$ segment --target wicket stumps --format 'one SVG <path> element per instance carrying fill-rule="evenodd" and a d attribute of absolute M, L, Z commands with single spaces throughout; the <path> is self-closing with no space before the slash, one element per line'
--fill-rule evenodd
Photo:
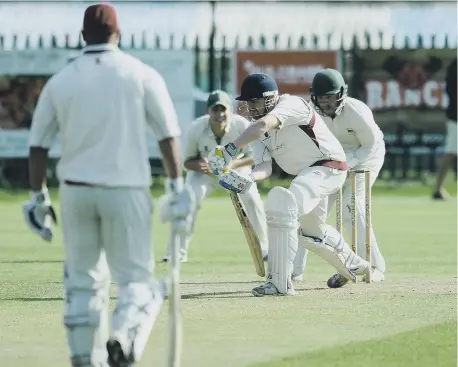
<path fill-rule="evenodd" d="M 357 179 L 356 181 L 357 174 L 364 174 L 365 190 L 365 258 L 371 266 L 371 192 L 370 171 L 368 170 L 362 169 L 360 170 L 353 170 L 349 171 L 348 178 L 350 182 L 351 193 L 350 204 L 350 211 L 352 228 L 351 231 L 351 242 L 352 250 L 357 254 L 357 243 L 358 239 L 357 224 L 357 214 L 358 216 L 357 207 Z M 340 188 L 337 195 L 336 206 L 336 229 L 342 234 L 342 188 Z M 366 284 L 371 282 L 371 267 L 365 277 Z"/>

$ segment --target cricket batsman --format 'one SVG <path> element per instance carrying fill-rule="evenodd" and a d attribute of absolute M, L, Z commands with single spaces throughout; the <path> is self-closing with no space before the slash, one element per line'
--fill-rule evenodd
<path fill-rule="evenodd" d="M 383 133 L 374 120 L 372 112 L 366 104 L 347 95 L 347 86 L 340 72 L 333 69 L 324 69 L 316 74 L 312 82 L 311 99 L 315 108 L 329 129 L 339 141 L 344 149 L 349 169 L 366 169 L 370 171 L 371 181 L 369 185 L 373 185 L 383 165 L 385 154 L 385 146 Z M 364 207 L 365 190 L 364 175 L 356 175 L 357 184 L 356 197 L 358 215 L 357 220 L 357 247 L 359 256 L 365 257 L 365 212 Z M 371 225 L 371 262 L 372 268 L 371 281 L 379 282 L 384 280 L 385 266 L 385 261 L 379 249 L 377 240 Z M 343 222 L 346 233 L 350 234 L 352 229 L 350 205 L 351 195 L 351 184 L 348 179 L 344 187 L 342 204 L 343 212 Z M 294 266 L 294 277 L 302 274 L 305 267 L 306 256 L 299 251 Z M 342 287 L 349 281 L 338 273 L 329 279 L 328 286 L 332 288 Z M 330 196 L 328 202 L 328 213 L 329 215 L 337 197 L 336 193 Z"/>
<path fill-rule="evenodd" d="M 211 193 L 218 186 L 218 181 L 213 174 L 208 163 L 207 156 L 217 145 L 229 143 L 239 136 L 249 126 L 249 121 L 245 118 L 232 112 L 232 104 L 229 95 L 221 90 L 211 92 L 207 100 L 208 114 L 200 117 L 192 123 L 186 135 L 184 159 L 184 167 L 187 171 L 186 178 L 186 184 L 193 193 L 196 203 L 195 209 L 188 218 L 187 237 L 184 243 L 185 247 L 181 249 L 181 261 L 186 263 L 189 246 L 195 226 L 196 220 L 204 198 Z M 263 202 L 258 191 L 256 184 L 253 184 L 247 192 L 240 195 L 250 221 L 260 241 L 263 257 L 267 256 L 268 250 L 266 220 Z M 236 157 L 229 164 L 230 168 L 244 174 L 250 174 L 253 162 L 250 149 L 246 147 L 239 150 Z M 172 242 L 170 238 L 167 256 L 162 261 L 168 261 L 170 257 L 170 251 Z"/>
<path fill-rule="evenodd" d="M 190 195 L 184 188 L 180 158 L 179 129 L 176 113 L 163 78 L 157 71 L 119 50 L 119 27 L 117 13 L 114 7 L 108 4 L 97 4 L 87 7 L 84 16 L 82 34 L 86 45 L 81 54 L 47 82 L 39 98 L 31 126 L 29 164 L 31 199 L 23 205 L 24 218 L 29 227 L 44 240 L 51 241 L 53 237 L 51 221 L 57 219 L 45 184 L 46 165 L 48 152 L 58 132 L 61 140 L 62 154 L 57 170 L 59 180 L 65 263 L 64 279 L 65 297 L 64 322 L 72 367 L 119 367 L 130 366 L 139 361 L 165 297 L 165 283 L 153 281 L 153 269 L 151 229 L 153 205 L 149 190 L 151 177 L 147 145 L 148 125 L 154 132 L 163 156 L 167 177 L 166 189 L 174 225 L 179 229 L 191 210 L 192 203 Z M 109 329 L 108 322 L 109 288 L 111 279 L 118 285 L 118 298 Z"/>
<path fill-rule="evenodd" d="M 295 294 L 291 278 L 293 266 L 299 243 L 307 249 L 314 252 L 349 280 L 355 280 L 356 275 L 365 273 L 369 267 L 368 263 L 353 252 L 340 233 L 334 228 L 326 224 L 328 203 L 328 197 L 336 192 L 344 183 L 348 168 L 343 148 L 311 105 L 300 97 L 286 94 L 280 95 L 275 80 L 267 74 L 257 73 L 247 76 L 241 85 L 241 94 L 235 99 L 241 101 L 253 120 L 249 127 L 236 139 L 225 145 L 216 147 L 209 155 L 208 159 L 213 171 L 221 175 L 219 181 L 221 185 L 233 191 L 248 190 L 255 181 L 266 179 L 272 172 L 272 158 L 287 173 L 295 176 L 288 188 L 278 187 L 272 188 L 267 197 L 266 210 L 269 252 L 267 282 L 251 290 L 254 296 L 283 295 L 291 295 Z M 255 167 L 250 175 L 242 175 L 232 170 L 224 173 L 239 150 L 249 144 L 251 145 Z"/>

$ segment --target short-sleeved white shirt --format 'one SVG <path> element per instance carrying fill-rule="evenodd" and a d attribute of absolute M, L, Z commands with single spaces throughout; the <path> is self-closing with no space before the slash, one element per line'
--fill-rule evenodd
<path fill-rule="evenodd" d="M 204 115 L 193 121 L 186 134 L 185 143 L 185 149 L 184 160 L 194 159 L 200 157 L 207 157 L 211 150 L 212 150 L 218 145 L 226 145 L 234 140 L 249 126 L 250 122 L 242 116 L 233 113 L 229 118 L 225 133 L 218 144 L 218 142 L 210 126 L 209 115 Z M 251 156 L 251 151 L 248 147 L 241 150 L 238 155 Z"/>
<path fill-rule="evenodd" d="M 148 187 L 151 183 L 151 176 L 147 140 L 147 131 L 150 127 L 158 140 L 180 136 L 180 130 L 175 110 L 163 78 L 157 71 L 111 45 L 88 46 L 83 53 L 48 81 L 42 91 L 34 114 L 28 143 L 32 147 L 50 148 L 59 132 L 62 149 L 62 155 L 57 168 L 58 176 L 61 182 L 67 180 L 112 187 Z"/>
<path fill-rule="evenodd" d="M 363 102 L 347 96 L 343 110 L 333 119 L 326 116 L 322 117 L 328 127 L 337 138 L 343 147 L 345 152 L 354 152 L 359 149 L 358 155 L 359 160 L 363 160 L 369 157 L 371 152 L 376 148 L 377 144 L 383 143 L 383 133 L 375 121 L 372 112 L 368 106 Z"/>
<path fill-rule="evenodd" d="M 269 131 L 260 139 L 250 144 L 255 165 L 274 158 L 277 164 L 288 174 L 296 175 L 303 169 L 312 165 L 317 161 L 326 160 L 345 161 L 345 154 L 341 145 L 320 117 L 308 103 L 300 97 L 285 94 L 280 96 L 278 103 L 269 114 L 277 117 L 281 124 L 278 129 Z"/>

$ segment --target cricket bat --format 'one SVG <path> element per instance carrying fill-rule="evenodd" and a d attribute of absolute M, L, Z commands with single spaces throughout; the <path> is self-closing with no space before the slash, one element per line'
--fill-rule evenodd
<path fill-rule="evenodd" d="M 241 201 L 237 193 L 233 191 L 229 191 L 232 202 L 235 209 L 236 213 L 245 235 L 250 252 L 256 269 L 256 273 L 261 277 L 265 277 L 266 275 L 260 242 L 258 237 L 251 224 Z M 223 155 L 222 151 L 217 149 L 215 153 L 222 157 Z M 228 168 L 223 171 L 228 173 Z"/>
<path fill-rule="evenodd" d="M 181 293 L 180 290 L 180 247 L 181 243 L 184 239 L 183 235 L 172 228 L 173 245 L 171 251 L 170 276 L 169 312 L 169 333 L 168 356 L 167 367 L 181 367 L 181 357 L 183 340 L 182 329 Z"/>
<path fill-rule="evenodd" d="M 258 237 L 251 224 L 241 201 L 237 193 L 229 190 L 230 194 L 229 194 L 236 212 L 237 216 L 242 227 L 247 241 L 254 264 L 255 264 L 256 272 L 260 277 L 265 277 L 266 273 L 262 253 L 261 246 Z"/>

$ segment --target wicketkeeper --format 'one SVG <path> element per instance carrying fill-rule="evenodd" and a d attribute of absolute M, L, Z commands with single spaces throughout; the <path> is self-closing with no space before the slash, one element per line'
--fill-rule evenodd
<path fill-rule="evenodd" d="M 382 132 L 376 123 L 371 110 L 365 103 L 347 95 L 347 86 L 340 72 L 333 69 L 324 69 L 315 75 L 312 84 L 311 97 L 314 108 L 341 144 L 345 152 L 347 163 L 350 169 L 370 170 L 371 187 L 377 178 L 384 162 L 385 152 L 385 144 Z M 365 192 L 364 175 L 358 174 L 356 178 L 357 228 L 357 250 L 360 257 L 365 257 L 365 215 L 364 204 Z M 372 267 L 371 282 L 378 282 L 383 281 L 386 268 L 384 259 L 379 249 L 378 243 L 371 225 L 371 263 Z M 350 180 L 347 180 L 344 188 L 342 204 L 343 212 L 343 222 L 346 233 L 350 234 L 352 229 L 350 200 L 351 196 L 351 189 Z M 293 278 L 300 279 L 305 268 L 306 255 L 299 250 L 294 263 Z M 338 273 L 329 279 L 328 286 L 335 288 L 341 287 L 349 281 Z M 329 196 L 328 209 L 328 214 L 331 213 L 337 194 Z"/>

